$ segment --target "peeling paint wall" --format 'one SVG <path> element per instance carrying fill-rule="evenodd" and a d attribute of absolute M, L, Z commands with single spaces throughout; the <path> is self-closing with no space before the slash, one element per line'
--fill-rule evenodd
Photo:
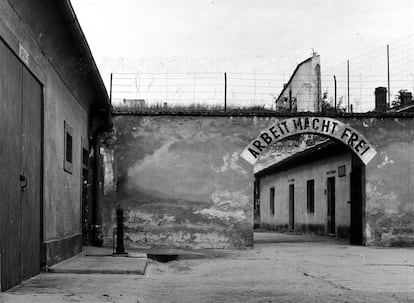
<path fill-rule="evenodd" d="M 414 149 L 414 122 L 412 118 L 390 118 L 378 120 L 368 120 L 364 124 L 369 139 L 377 144 L 379 153 L 366 167 L 366 236 L 368 245 L 395 246 L 414 246 Z"/>
<path fill-rule="evenodd" d="M 173 247 L 235 247 L 252 245 L 253 231 L 253 168 L 239 156 L 241 151 L 264 129 L 282 117 L 185 116 L 176 115 L 166 116 L 152 116 L 127 115 L 115 117 L 116 141 L 107 147 L 105 153 L 106 172 L 103 214 L 105 245 L 112 245 L 112 232 L 116 223 L 115 210 L 118 203 L 124 208 L 127 245 L 163 245 Z M 375 147 L 378 153 L 366 168 L 365 238 L 367 245 L 393 246 L 398 245 L 414 245 L 414 186 L 411 174 L 414 164 L 414 123 L 412 118 L 344 117 L 338 118 L 362 133 Z"/>
<path fill-rule="evenodd" d="M 235 117 L 131 116 L 119 116 L 114 119 L 116 131 L 116 144 L 108 147 L 106 159 L 114 151 L 115 163 L 116 187 L 111 190 L 112 170 L 107 168 L 105 191 L 103 220 L 104 224 L 105 244 L 112 245 L 112 231 L 116 224 L 115 209 L 119 202 L 124 209 L 126 230 L 126 237 L 131 245 L 164 245 L 178 247 L 214 248 L 251 246 L 253 239 L 253 168 L 239 156 L 241 152 L 258 130 L 272 122 L 269 118 Z"/>

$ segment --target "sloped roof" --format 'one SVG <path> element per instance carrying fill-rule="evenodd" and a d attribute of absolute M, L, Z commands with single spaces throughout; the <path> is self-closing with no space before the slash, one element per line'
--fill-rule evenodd
<path fill-rule="evenodd" d="M 341 143 L 337 142 L 333 140 L 327 140 L 322 142 L 297 153 L 278 162 L 272 164 L 255 173 L 255 177 L 261 177 L 285 170 L 322 159 L 330 157 L 335 155 L 344 153 L 349 152 L 348 148 Z"/>
<path fill-rule="evenodd" d="M 303 61 L 297 65 L 289 80 L 284 86 L 282 90 L 277 99 L 278 102 L 279 100 L 289 86 L 297 72 L 300 67 L 304 64 L 312 60 L 313 58 L 313 56 L 312 56 Z"/>

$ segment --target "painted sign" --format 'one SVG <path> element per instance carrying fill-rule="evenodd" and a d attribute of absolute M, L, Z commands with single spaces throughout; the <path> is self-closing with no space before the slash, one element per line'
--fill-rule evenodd
<path fill-rule="evenodd" d="M 251 164 L 255 163 L 263 151 L 270 145 L 285 138 L 298 134 L 313 133 L 328 136 L 342 142 L 346 145 L 366 164 L 376 155 L 376 151 L 364 136 L 350 126 L 336 119 L 324 117 L 295 117 L 276 122 L 264 131 L 243 150 L 241 157 Z"/>

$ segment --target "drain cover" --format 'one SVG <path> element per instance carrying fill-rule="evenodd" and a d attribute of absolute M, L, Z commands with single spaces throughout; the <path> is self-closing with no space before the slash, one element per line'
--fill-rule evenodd
<path fill-rule="evenodd" d="M 164 263 L 176 260 L 178 259 L 178 254 L 157 254 L 151 253 L 153 254 L 147 254 L 147 256 L 149 259 L 156 260 L 156 261 Z"/>

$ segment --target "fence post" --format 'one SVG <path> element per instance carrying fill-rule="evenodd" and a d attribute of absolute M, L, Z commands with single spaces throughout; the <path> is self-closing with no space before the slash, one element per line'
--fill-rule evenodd
<path fill-rule="evenodd" d="M 350 110 L 350 89 L 349 85 L 350 81 L 349 72 L 349 60 L 347 60 L 347 96 L 348 98 L 347 102 L 348 100 L 347 109 L 348 109 L 347 111 L 349 114 Z"/>
<path fill-rule="evenodd" d="M 225 83 L 224 92 L 224 112 L 226 112 L 227 108 L 227 75 L 225 71 L 224 76 Z"/>
<path fill-rule="evenodd" d="M 334 102 L 335 112 L 337 112 L 337 86 L 336 75 L 333 76 L 334 80 Z"/>
<path fill-rule="evenodd" d="M 390 95 L 390 69 L 389 52 L 389 46 L 387 43 L 387 74 L 388 90 L 388 108 L 392 107 L 391 106 Z"/>
<path fill-rule="evenodd" d="M 112 93 L 113 77 L 113 73 L 111 73 L 110 76 L 110 104 L 112 107 Z"/>
<path fill-rule="evenodd" d="M 118 207 L 116 211 L 117 219 L 117 233 L 116 250 L 115 255 L 122 255 L 126 254 L 124 246 L 124 233 L 123 214 L 123 210 L 119 204 Z"/>

